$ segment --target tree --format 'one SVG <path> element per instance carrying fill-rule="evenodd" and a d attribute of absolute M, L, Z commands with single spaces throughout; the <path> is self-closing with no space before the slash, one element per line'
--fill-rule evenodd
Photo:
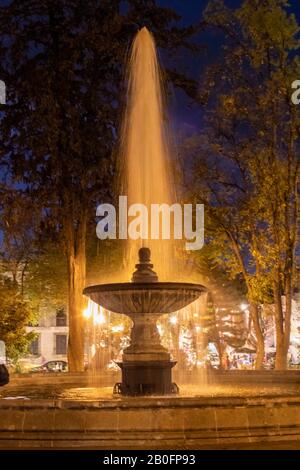
<path fill-rule="evenodd" d="M 294 78 L 299 75 L 299 62 L 294 53 L 300 46 L 297 36 L 299 29 L 295 16 L 287 12 L 288 4 L 286 0 L 244 1 L 239 9 L 232 10 L 224 6 L 222 1 L 211 1 L 205 13 L 207 24 L 222 34 L 224 45 L 224 59 L 211 66 L 207 72 L 200 97 L 201 103 L 207 105 L 207 126 L 198 144 L 201 148 L 201 158 L 198 153 L 197 179 L 206 178 L 201 187 L 203 198 L 208 204 L 208 230 L 212 238 L 211 243 L 216 247 L 216 258 L 233 276 L 242 275 L 246 285 L 251 314 L 257 339 L 257 368 L 261 366 L 264 353 L 264 341 L 258 304 L 274 302 L 277 343 L 276 368 L 285 369 L 290 335 L 291 299 L 295 268 L 294 263 L 296 244 L 296 184 L 299 172 L 298 139 L 299 120 L 291 103 L 291 84 Z M 283 308 L 282 293 L 285 298 L 285 309 Z"/>
<path fill-rule="evenodd" d="M 28 301 L 24 299 L 15 282 L 6 278 L 2 275 L 0 278 L 0 296 L 1 300 L 0 319 L 0 338 L 5 344 L 7 357 L 12 360 L 13 363 L 16 363 L 20 357 L 28 352 L 28 347 L 35 338 L 35 334 L 31 332 L 29 333 L 26 332 L 26 326 L 35 320 L 35 318 Z"/>
<path fill-rule="evenodd" d="M 5 191 L 3 191 L 0 206 L 0 229 L 2 233 L 2 239 L 0 247 L 0 261 L 6 272 L 9 272 L 12 279 L 15 284 L 19 284 L 21 293 L 24 294 L 24 285 L 26 276 L 30 262 L 34 259 L 37 253 L 35 239 L 35 233 L 36 229 L 35 222 L 37 214 L 34 210 L 35 206 L 27 195 L 21 191 L 18 191 L 6 185 Z"/>
<path fill-rule="evenodd" d="M 193 28 L 178 28 L 173 24 L 180 18 L 174 11 L 157 6 L 155 1 L 128 1 L 125 9 L 120 0 L 86 0 L 82 1 L 64 0 L 33 0 L 22 3 L 14 1 L 1 8 L 0 32 L 1 36 L 1 75 L 7 84 L 8 102 L 2 122 L 2 165 L 7 166 L 15 186 L 24 186 L 40 209 L 41 229 L 45 232 L 49 231 L 56 232 L 67 261 L 68 277 L 69 346 L 67 351 L 70 371 L 83 371 L 83 357 L 84 347 L 82 310 L 84 301 L 82 293 L 86 280 L 86 243 L 87 233 L 95 218 L 95 206 L 102 201 L 109 202 L 113 196 L 112 184 L 115 167 L 115 154 L 112 149 L 116 141 L 122 100 L 120 92 L 123 86 L 124 67 L 128 46 L 139 26 L 146 25 L 156 34 L 159 45 L 170 52 L 188 44 Z M 186 79 L 180 73 L 171 70 L 168 75 L 175 83 L 184 87 L 191 93 L 193 82 Z"/>
<path fill-rule="evenodd" d="M 57 245 L 49 241 L 39 244 L 35 254 L 28 265 L 24 281 L 24 290 L 37 312 L 39 311 L 42 305 L 52 308 L 56 310 L 63 307 L 67 307 L 68 299 L 68 283 L 67 268 L 64 254 L 57 250 Z"/>
<path fill-rule="evenodd" d="M 215 261 L 215 252 L 211 249 L 211 245 L 207 245 L 201 250 L 201 254 L 195 255 L 195 263 L 204 279 L 203 283 L 207 286 L 209 290 L 207 296 L 205 308 L 201 316 L 201 323 L 203 339 L 203 348 L 207 347 L 208 343 L 213 343 L 217 349 L 220 361 L 220 368 L 222 368 L 222 358 L 228 345 L 234 348 L 239 348 L 244 345 L 250 333 L 250 329 L 245 320 L 245 312 L 241 310 L 240 305 L 245 296 L 245 286 L 241 279 L 231 279 L 226 271 L 219 266 Z"/>

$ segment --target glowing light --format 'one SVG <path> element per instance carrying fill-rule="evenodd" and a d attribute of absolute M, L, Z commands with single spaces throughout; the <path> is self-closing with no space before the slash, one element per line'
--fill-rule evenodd
<path fill-rule="evenodd" d="M 193 317 L 194 316 L 196 318 L 200 317 L 199 316 L 199 314 L 198 313 L 194 313 Z"/>
<path fill-rule="evenodd" d="M 89 299 L 87 307 L 83 310 L 83 314 L 84 318 L 89 319 L 90 319 L 93 314 L 95 306 L 96 307 L 98 306 L 90 299 Z"/>
<path fill-rule="evenodd" d="M 105 314 L 104 316 L 103 308 L 97 305 L 96 303 L 89 299 L 88 305 L 86 309 L 84 309 L 83 314 L 83 316 L 87 319 L 93 318 L 93 324 L 96 325 L 101 325 L 105 323 L 106 321 Z"/>
<path fill-rule="evenodd" d="M 94 316 L 94 324 L 97 325 L 103 325 L 106 321 L 105 316 L 103 310 L 104 309 L 100 306 L 99 308 L 96 304 L 97 309 L 95 309 Z"/>
<path fill-rule="evenodd" d="M 87 307 L 87 308 L 83 310 L 83 316 L 87 319 L 89 319 L 90 318 L 92 313 L 90 309 Z"/>
<path fill-rule="evenodd" d="M 174 316 L 170 317 L 170 322 L 172 325 L 176 325 L 178 323 L 178 319 L 177 316 Z"/>
<path fill-rule="evenodd" d="M 164 335 L 163 334 L 163 330 L 164 332 L 162 325 L 160 324 L 157 325 L 157 329 L 158 331 L 160 336 Z"/>
<path fill-rule="evenodd" d="M 248 305 L 244 303 L 243 302 L 240 306 L 240 308 L 242 311 L 246 311 L 248 309 Z"/>
<path fill-rule="evenodd" d="M 116 325 L 111 327 L 111 331 L 114 333 L 123 332 L 124 330 L 124 325 L 122 324 L 118 324 L 120 325 Z"/>
<path fill-rule="evenodd" d="M 201 332 L 201 327 L 200 326 L 196 326 L 195 328 L 197 332 Z"/>

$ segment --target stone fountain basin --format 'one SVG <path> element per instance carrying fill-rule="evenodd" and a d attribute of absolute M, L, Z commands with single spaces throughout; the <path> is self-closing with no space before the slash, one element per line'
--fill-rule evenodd
<path fill-rule="evenodd" d="M 119 283 L 105 284 L 90 286 L 84 289 L 83 293 L 92 299 L 96 303 L 102 306 L 112 312 L 128 315 L 148 312 L 153 314 L 157 313 L 164 314 L 175 312 L 183 308 L 199 298 L 200 295 L 207 291 L 205 287 L 201 285 L 189 283 L 169 282 L 161 282 L 135 283 L 130 282 L 126 283 Z"/>

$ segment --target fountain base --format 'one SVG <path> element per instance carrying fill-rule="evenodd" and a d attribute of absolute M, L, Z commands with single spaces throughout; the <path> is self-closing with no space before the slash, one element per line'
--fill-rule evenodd
<path fill-rule="evenodd" d="M 176 365 L 175 361 L 131 361 L 127 362 L 121 362 L 117 363 L 122 371 L 122 382 L 115 385 L 114 389 L 114 393 L 126 396 L 164 395 L 173 394 L 177 394 L 179 391 L 178 386 L 174 383 L 172 383 L 172 378 L 171 369 Z"/>
<path fill-rule="evenodd" d="M 157 321 L 162 315 L 178 311 L 195 301 L 206 290 L 203 286 L 187 283 L 159 282 L 150 259 L 150 250 L 145 247 L 139 249 L 139 261 L 130 283 L 119 283 L 90 286 L 84 289 L 84 294 L 91 298 L 94 302 L 110 311 L 128 316 L 132 322 L 130 337 L 130 345 L 123 350 L 122 362 L 116 364 L 122 369 L 122 382 L 115 385 L 114 393 L 126 396 L 165 395 L 176 394 L 179 390 L 176 384 L 172 382 L 172 376 L 171 371 L 176 362 L 170 360 L 170 355 L 167 349 L 161 344 L 159 332 L 157 326 Z"/>

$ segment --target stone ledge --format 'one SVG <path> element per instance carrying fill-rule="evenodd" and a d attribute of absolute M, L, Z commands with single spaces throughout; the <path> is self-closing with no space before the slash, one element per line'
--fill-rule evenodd
<path fill-rule="evenodd" d="M 52 400 L 0 400 L 0 448 L 96 448 L 118 448 L 122 449 L 149 448 L 204 448 L 209 445 L 244 443 L 282 439 L 300 441 L 300 397 L 252 398 L 183 398 L 166 398 L 132 399 L 95 402 Z"/>
<path fill-rule="evenodd" d="M 114 398 L 110 400 L 104 399 L 98 401 L 78 400 L 48 399 L 10 399 L 0 398 L 0 411 L 3 409 L 18 409 L 22 410 L 39 409 L 67 409 L 71 410 L 104 409 L 120 410 L 159 409 L 177 409 L 184 408 L 188 409 L 192 408 L 205 409 L 212 407 L 216 409 L 221 408 L 241 408 L 245 407 L 250 408 L 258 406 L 269 408 L 276 406 L 281 407 L 300 407 L 300 396 L 270 396 L 260 397 L 203 397 L 161 397 L 157 398 L 153 397 L 145 398 Z"/>

